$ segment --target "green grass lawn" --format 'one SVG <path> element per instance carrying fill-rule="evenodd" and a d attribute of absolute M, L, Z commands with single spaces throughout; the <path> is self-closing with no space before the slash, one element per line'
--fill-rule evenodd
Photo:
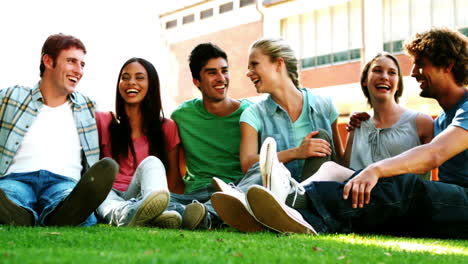
<path fill-rule="evenodd" d="M 440 264 L 457 263 L 468 263 L 468 240 L 452 240 L 420 239 L 370 235 L 366 236 L 356 234 L 311 236 L 303 235 L 281 235 L 270 232 L 251 234 L 240 233 L 232 229 L 223 229 L 211 231 L 166 230 L 153 228 L 119 228 L 100 225 L 91 228 L 20 227 L 0 226 L 0 263 L 85 263 L 89 264 L 100 263 L 269 263 L 432 263 Z"/>

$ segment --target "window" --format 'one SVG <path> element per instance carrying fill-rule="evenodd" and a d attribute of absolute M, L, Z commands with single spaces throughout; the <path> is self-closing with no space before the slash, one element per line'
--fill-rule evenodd
<path fill-rule="evenodd" d="M 187 24 L 193 22 L 194 22 L 194 14 L 189 15 L 185 16 L 184 15 L 182 22 L 182 24 Z"/>
<path fill-rule="evenodd" d="M 242 7 L 254 4 L 255 2 L 255 0 L 240 0 L 240 7 Z"/>
<path fill-rule="evenodd" d="M 445 0 L 383 0 L 383 38 L 384 42 L 383 47 L 385 51 L 394 53 L 403 51 L 403 41 L 409 36 L 417 32 L 428 30 L 433 27 L 446 27 L 456 29 L 463 33 L 468 24 L 468 16 L 465 15 L 468 11 L 468 2 L 463 0 L 453 0 L 449 1 Z"/>
<path fill-rule="evenodd" d="M 302 68 L 314 67 L 323 65 L 327 65 L 360 59 L 361 37 L 361 31 L 360 0 L 350 0 L 348 2 L 302 14 L 286 18 L 281 21 L 281 33 L 282 37 L 288 40 L 300 59 Z"/>
<path fill-rule="evenodd" d="M 177 26 L 177 20 L 172 20 L 167 22 L 166 23 L 166 29 L 168 29 L 173 28 Z"/>
<path fill-rule="evenodd" d="M 233 10 L 233 2 L 229 2 L 219 6 L 219 11 L 220 15 L 222 13 L 228 12 L 232 10 Z"/>
<path fill-rule="evenodd" d="M 382 5 L 383 13 L 383 38 L 384 44 L 383 49 L 388 52 L 402 52 L 402 43 L 405 38 L 410 35 L 410 27 L 407 25 L 411 25 L 410 20 L 410 13 L 409 4 L 408 0 L 384 0 Z M 425 8 L 423 7 L 419 8 L 419 4 L 417 12 L 421 14 L 419 15 L 428 17 L 427 13 L 421 11 Z M 421 16 L 421 21 L 425 22 L 429 22 L 422 17 Z"/>
<path fill-rule="evenodd" d="M 200 19 L 205 19 L 209 17 L 213 16 L 213 10 L 211 7 L 210 9 L 204 10 L 200 12 Z"/>

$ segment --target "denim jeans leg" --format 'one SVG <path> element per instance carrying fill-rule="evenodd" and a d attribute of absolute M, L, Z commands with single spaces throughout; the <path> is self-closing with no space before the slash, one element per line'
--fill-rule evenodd
<path fill-rule="evenodd" d="M 22 173 L 20 174 L 14 173 L 0 178 L 0 188 L 12 202 L 22 207 L 32 213 L 35 222 L 39 221 L 38 220 L 38 214 L 35 210 L 36 201 L 37 203 L 35 190 L 31 186 L 30 182 L 31 178 L 31 175 Z"/>
<path fill-rule="evenodd" d="M 256 184 L 258 185 L 262 185 L 262 179 L 261 175 L 259 162 L 256 162 L 249 168 L 245 175 L 236 185 L 239 189 L 245 193 L 248 189 L 251 186 Z"/>
<path fill-rule="evenodd" d="M 217 227 L 221 224 L 221 220 L 212 206 L 210 199 L 212 194 L 214 193 L 214 188 L 210 185 L 206 186 L 208 187 L 201 188 L 194 191 L 188 194 L 177 194 L 171 193 L 171 199 L 169 204 L 167 210 L 175 210 L 182 214 L 185 210 L 185 206 L 193 202 L 193 201 L 197 201 L 204 204 L 211 216 L 211 223 L 213 227 Z"/>
<path fill-rule="evenodd" d="M 193 192 L 189 194 L 183 194 L 171 193 L 170 196 L 170 201 L 166 210 L 174 210 L 178 212 L 179 212 L 182 216 L 185 210 L 185 206 L 193 202 L 193 201 L 197 201 L 203 203 L 204 203 L 209 199 L 210 199 L 212 192 L 208 192 L 208 190 L 204 188 L 203 190 L 199 189 L 198 191 Z"/>
<path fill-rule="evenodd" d="M 39 223 L 44 226 L 44 221 L 47 216 L 56 209 L 59 204 L 64 201 L 66 197 L 70 194 L 77 183 L 73 179 L 52 173 L 47 171 L 41 170 L 39 175 L 44 183 L 44 187 L 42 193 L 39 197 L 38 202 L 38 208 L 42 211 L 39 217 Z M 90 226 L 94 225 L 98 222 L 94 213 L 93 212 L 80 226 Z"/>

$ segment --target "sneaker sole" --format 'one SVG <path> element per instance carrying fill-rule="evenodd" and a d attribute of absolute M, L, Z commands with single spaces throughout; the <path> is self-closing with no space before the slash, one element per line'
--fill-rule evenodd
<path fill-rule="evenodd" d="M 72 191 L 58 208 L 50 214 L 46 221 L 46 225 L 61 226 L 77 226 L 86 220 L 97 208 L 105 199 L 111 189 L 119 168 L 116 162 L 109 158 L 104 158 L 91 167 L 80 180 Z"/>
<path fill-rule="evenodd" d="M 247 191 L 247 198 L 250 208 L 258 221 L 269 228 L 281 233 L 293 233 L 312 234 L 316 234 L 315 230 L 307 223 L 300 219 L 295 218 L 293 215 L 289 214 L 285 208 L 275 198 L 271 192 L 264 188 L 254 186 Z"/>
<path fill-rule="evenodd" d="M 148 222 L 162 214 L 167 207 L 169 202 L 169 196 L 170 198 L 169 192 L 165 190 L 156 191 L 146 198 L 140 206 L 132 219 L 128 225 L 129 227 L 136 226 L 145 226 Z"/>
<path fill-rule="evenodd" d="M 183 214 L 182 227 L 185 229 L 193 230 L 197 228 L 207 214 L 207 211 L 204 205 L 199 203 L 192 203 L 188 205 L 187 205 Z"/>
<path fill-rule="evenodd" d="M 164 213 L 157 217 L 152 223 L 154 226 L 162 228 L 171 229 L 176 229 L 180 228 L 182 223 L 182 219 L 180 215 L 175 213 L 165 212 Z"/>
<path fill-rule="evenodd" d="M 217 192 L 212 195 L 211 200 L 213 206 L 216 211 L 221 219 L 228 225 L 237 229 L 243 232 L 260 232 L 265 230 L 262 224 L 257 221 L 248 211 L 244 204 L 235 197 L 225 193 Z"/>
<path fill-rule="evenodd" d="M 0 189 L 0 224 L 3 224 L 19 226 L 31 226 L 33 222 L 32 215 L 24 208 L 19 206 L 10 200 L 3 190 Z"/>

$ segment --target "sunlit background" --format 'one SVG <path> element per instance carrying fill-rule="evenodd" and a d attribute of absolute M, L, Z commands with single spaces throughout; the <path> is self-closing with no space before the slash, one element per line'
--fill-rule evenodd
<path fill-rule="evenodd" d="M 73 35 L 81 39 L 87 48 L 86 65 L 83 77 L 78 87 L 79 90 L 96 100 L 100 110 L 112 110 L 118 73 L 122 64 L 129 58 L 135 56 L 143 57 L 154 63 L 160 73 L 161 81 L 165 81 L 166 74 L 164 74 L 166 54 L 164 44 L 160 37 L 159 19 L 158 14 L 178 1 L 146 0 L 131 0 L 96 1 L 89 0 L 71 1 L 49 0 L 16 0 L 14 1 L 0 1 L 0 89 L 17 84 L 31 86 L 39 80 L 40 51 L 44 42 L 49 35 L 61 32 Z"/>
<path fill-rule="evenodd" d="M 264 36 L 283 37 L 290 43 L 300 61 L 302 86 L 313 88 L 316 93 L 332 97 L 341 115 L 339 122 L 344 124 L 350 112 L 369 110 L 359 84 L 359 71 L 366 61 L 381 50 L 391 51 L 400 61 L 404 75 L 405 91 L 400 101 L 401 105 L 435 116 L 441 111 L 435 100 L 419 98 L 419 85 L 409 75 L 411 63 L 402 51 L 402 42 L 415 32 L 429 29 L 433 26 L 446 26 L 468 34 L 468 1 L 464 0 L 213 0 L 117 0 L 113 1 L 95 0 L 70 1 L 48 0 L 18 0 L 13 1 L 0 1 L 0 89 L 17 84 L 33 86 L 39 79 L 40 50 L 47 36 L 60 32 L 75 35 L 83 41 L 88 50 L 84 75 L 78 87 L 80 91 L 92 97 L 98 104 L 98 110 L 113 110 L 117 76 L 122 64 L 131 57 L 142 57 L 150 61 L 156 66 L 161 80 L 163 104 L 167 116 L 183 101 L 201 95 L 192 82 L 187 60 L 188 54 L 198 43 L 210 41 L 224 49 L 228 55 L 231 74 L 230 97 L 258 99 L 254 87 L 245 76 L 249 45 L 255 40 Z"/>

